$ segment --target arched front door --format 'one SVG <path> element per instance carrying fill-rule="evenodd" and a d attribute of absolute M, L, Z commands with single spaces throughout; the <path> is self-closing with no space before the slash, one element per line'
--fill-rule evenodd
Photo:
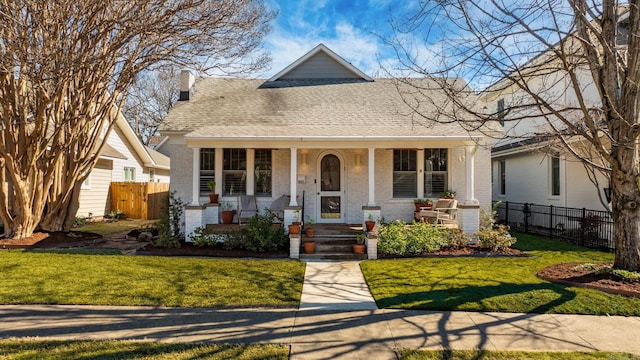
<path fill-rule="evenodd" d="M 342 161 L 335 153 L 328 153 L 320 156 L 318 164 L 318 171 L 319 177 L 317 183 L 317 206 L 318 222 L 325 223 L 337 222 L 336 223 L 344 222 L 344 211 L 343 196 L 344 190 Z"/>

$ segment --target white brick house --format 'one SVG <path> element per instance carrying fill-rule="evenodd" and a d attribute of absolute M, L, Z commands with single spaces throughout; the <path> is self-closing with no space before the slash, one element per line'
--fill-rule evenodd
<path fill-rule="evenodd" d="M 268 207 L 278 196 L 294 194 L 285 215 L 290 219 L 297 208 L 318 223 L 362 223 L 370 213 L 388 221 L 396 219 L 411 221 L 414 215 L 413 198 L 437 198 L 440 191 L 451 189 L 457 192 L 459 225 L 468 233 L 478 229 L 479 206 L 489 206 L 491 198 L 489 139 L 480 132 L 470 134 L 455 124 L 432 124 L 422 118 L 416 118 L 401 96 L 395 79 L 372 79 L 321 44 L 269 79 L 194 78 L 189 72 L 182 72 L 180 100 L 162 124 L 161 134 L 169 137 L 165 145 L 171 154 L 171 187 L 188 206 L 186 210 L 186 234 L 196 227 L 218 222 L 217 206 L 208 205 L 206 181 L 216 179 L 221 201 L 235 202 L 239 194 L 257 195 L 259 207 Z"/>

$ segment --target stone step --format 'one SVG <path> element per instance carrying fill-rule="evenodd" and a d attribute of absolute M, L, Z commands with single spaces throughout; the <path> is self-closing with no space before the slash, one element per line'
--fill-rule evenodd
<path fill-rule="evenodd" d="M 313 254 L 308 254 L 300 253 L 300 259 L 305 260 L 363 260 L 367 260 L 367 254 L 339 253 L 319 253 L 317 252 Z"/>

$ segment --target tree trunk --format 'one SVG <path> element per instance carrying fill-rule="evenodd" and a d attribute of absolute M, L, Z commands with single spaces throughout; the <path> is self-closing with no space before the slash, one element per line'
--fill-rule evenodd
<path fill-rule="evenodd" d="M 639 272 L 640 270 L 640 192 L 638 188 L 638 177 L 635 170 L 637 148 L 631 148 L 620 149 L 613 147 L 612 152 L 618 160 L 618 164 L 614 163 L 611 176 L 612 206 L 612 215 L 614 223 L 615 255 L 613 268 Z"/>

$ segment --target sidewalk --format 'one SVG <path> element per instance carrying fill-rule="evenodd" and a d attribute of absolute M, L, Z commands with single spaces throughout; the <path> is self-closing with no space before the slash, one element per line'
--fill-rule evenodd
<path fill-rule="evenodd" d="M 227 309 L 31 305 L 12 305 L 0 306 L 0 338 L 15 337 L 33 337 L 63 339 L 141 340 L 175 342 L 266 343 L 287 344 L 291 346 L 291 359 L 396 359 L 396 350 L 405 348 L 414 349 L 455 349 L 579 351 L 613 351 L 640 354 L 640 342 L 635 340 L 640 332 L 640 317 L 499 313 L 414 311 L 377 309 L 365 283 L 357 262 L 308 262 L 300 309 Z"/>

